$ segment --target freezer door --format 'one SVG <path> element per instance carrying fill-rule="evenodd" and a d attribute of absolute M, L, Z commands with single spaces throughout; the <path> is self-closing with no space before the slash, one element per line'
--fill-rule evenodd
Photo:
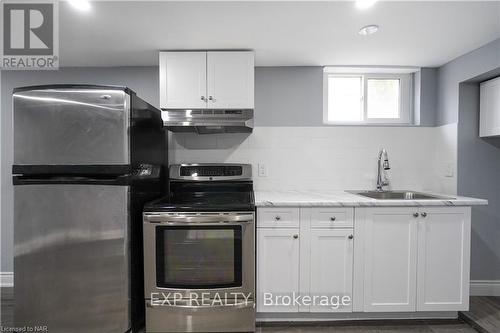
<path fill-rule="evenodd" d="M 115 332 L 124 333 L 130 326 L 130 314 L 129 245 L 128 218 L 129 186 L 77 185 L 25 185 L 15 186 L 15 214 L 14 235 L 15 249 L 14 266 L 15 310 L 14 315 L 16 326 L 47 326 L 49 332 L 55 333 L 80 332 L 90 333 Z"/>
<path fill-rule="evenodd" d="M 72 165 L 79 164 L 96 165 L 129 164 L 129 141 L 128 136 L 130 97 L 124 90 L 103 89 L 67 88 L 53 88 L 18 91 L 13 94 L 14 139 L 14 164 L 51 165 Z"/>

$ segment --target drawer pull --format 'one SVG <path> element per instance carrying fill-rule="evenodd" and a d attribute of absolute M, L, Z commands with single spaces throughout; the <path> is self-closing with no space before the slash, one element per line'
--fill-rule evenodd
<path fill-rule="evenodd" d="M 331 218 L 330 216 L 330 221 L 334 222 L 336 219 L 335 215 L 334 217 L 333 215 Z"/>
<path fill-rule="evenodd" d="M 298 237 L 298 234 L 294 234 L 293 237 L 294 239 L 298 239 L 299 235 Z"/>
<path fill-rule="evenodd" d="M 276 216 L 275 219 L 276 221 L 280 221 L 281 219 L 281 217 L 280 216 Z"/>

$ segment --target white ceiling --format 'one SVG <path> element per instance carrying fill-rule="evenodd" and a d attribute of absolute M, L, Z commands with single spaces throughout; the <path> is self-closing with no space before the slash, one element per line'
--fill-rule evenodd
<path fill-rule="evenodd" d="M 500 37 L 500 1 L 422 2 L 379 2 L 368 10 L 357 10 L 353 2 L 262 2 L 179 2 L 117 1 L 113 2 L 93 2 L 91 12 L 81 13 L 63 1 L 60 6 L 60 56 L 62 66 L 118 66 L 157 65 L 157 50 L 181 49 L 255 49 L 257 66 L 320 65 L 370 65 L 439 66 L 459 56 Z M 358 36 L 359 28 L 368 24 L 379 24 L 380 30 L 374 36 Z"/>

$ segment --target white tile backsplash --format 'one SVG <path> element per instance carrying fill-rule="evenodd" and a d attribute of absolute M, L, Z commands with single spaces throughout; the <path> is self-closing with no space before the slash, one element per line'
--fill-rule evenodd
<path fill-rule="evenodd" d="M 435 188 L 436 192 L 451 194 L 457 194 L 457 140 L 458 136 L 457 125 L 458 124 L 454 123 L 436 127 L 436 145 L 434 151 L 434 177 L 436 181 Z M 451 170 L 453 176 L 447 175 Z"/>
<path fill-rule="evenodd" d="M 189 133 L 181 133 L 171 134 L 170 163 L 218 162 L 249 163 L 253 165 L 254 182 L 256 190 L 292 190 L 297 189 L 316 190 L 370 189 L 375 187 L 377 170 L 376 166 L 378 153 L 381 148 L 387 148 L 391 165 L 389 173 L 392 188 L 435 191 L 452 194 L 456 192 L 456 180 L 445 176 L 440 170 L 449 163 L 456 163 L 456 124 L 436 128 L 426 127 L 256 127 L 252 134 L 232 134 L 200 135 Z M 259 177 L 257 167 L 259 163 L 266 164 L 267 177 Z"/>

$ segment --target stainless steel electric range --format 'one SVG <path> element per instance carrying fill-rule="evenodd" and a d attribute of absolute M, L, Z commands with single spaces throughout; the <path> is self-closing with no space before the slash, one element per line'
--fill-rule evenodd
<path fill-rule="evenodd" d="M 170 194 L 145 206 L 143 218 L 145 280 L 146 332 L 253 332 L 255 328 L 255 207 L 250 164 L 182 164 L 170 166 Z"/>

